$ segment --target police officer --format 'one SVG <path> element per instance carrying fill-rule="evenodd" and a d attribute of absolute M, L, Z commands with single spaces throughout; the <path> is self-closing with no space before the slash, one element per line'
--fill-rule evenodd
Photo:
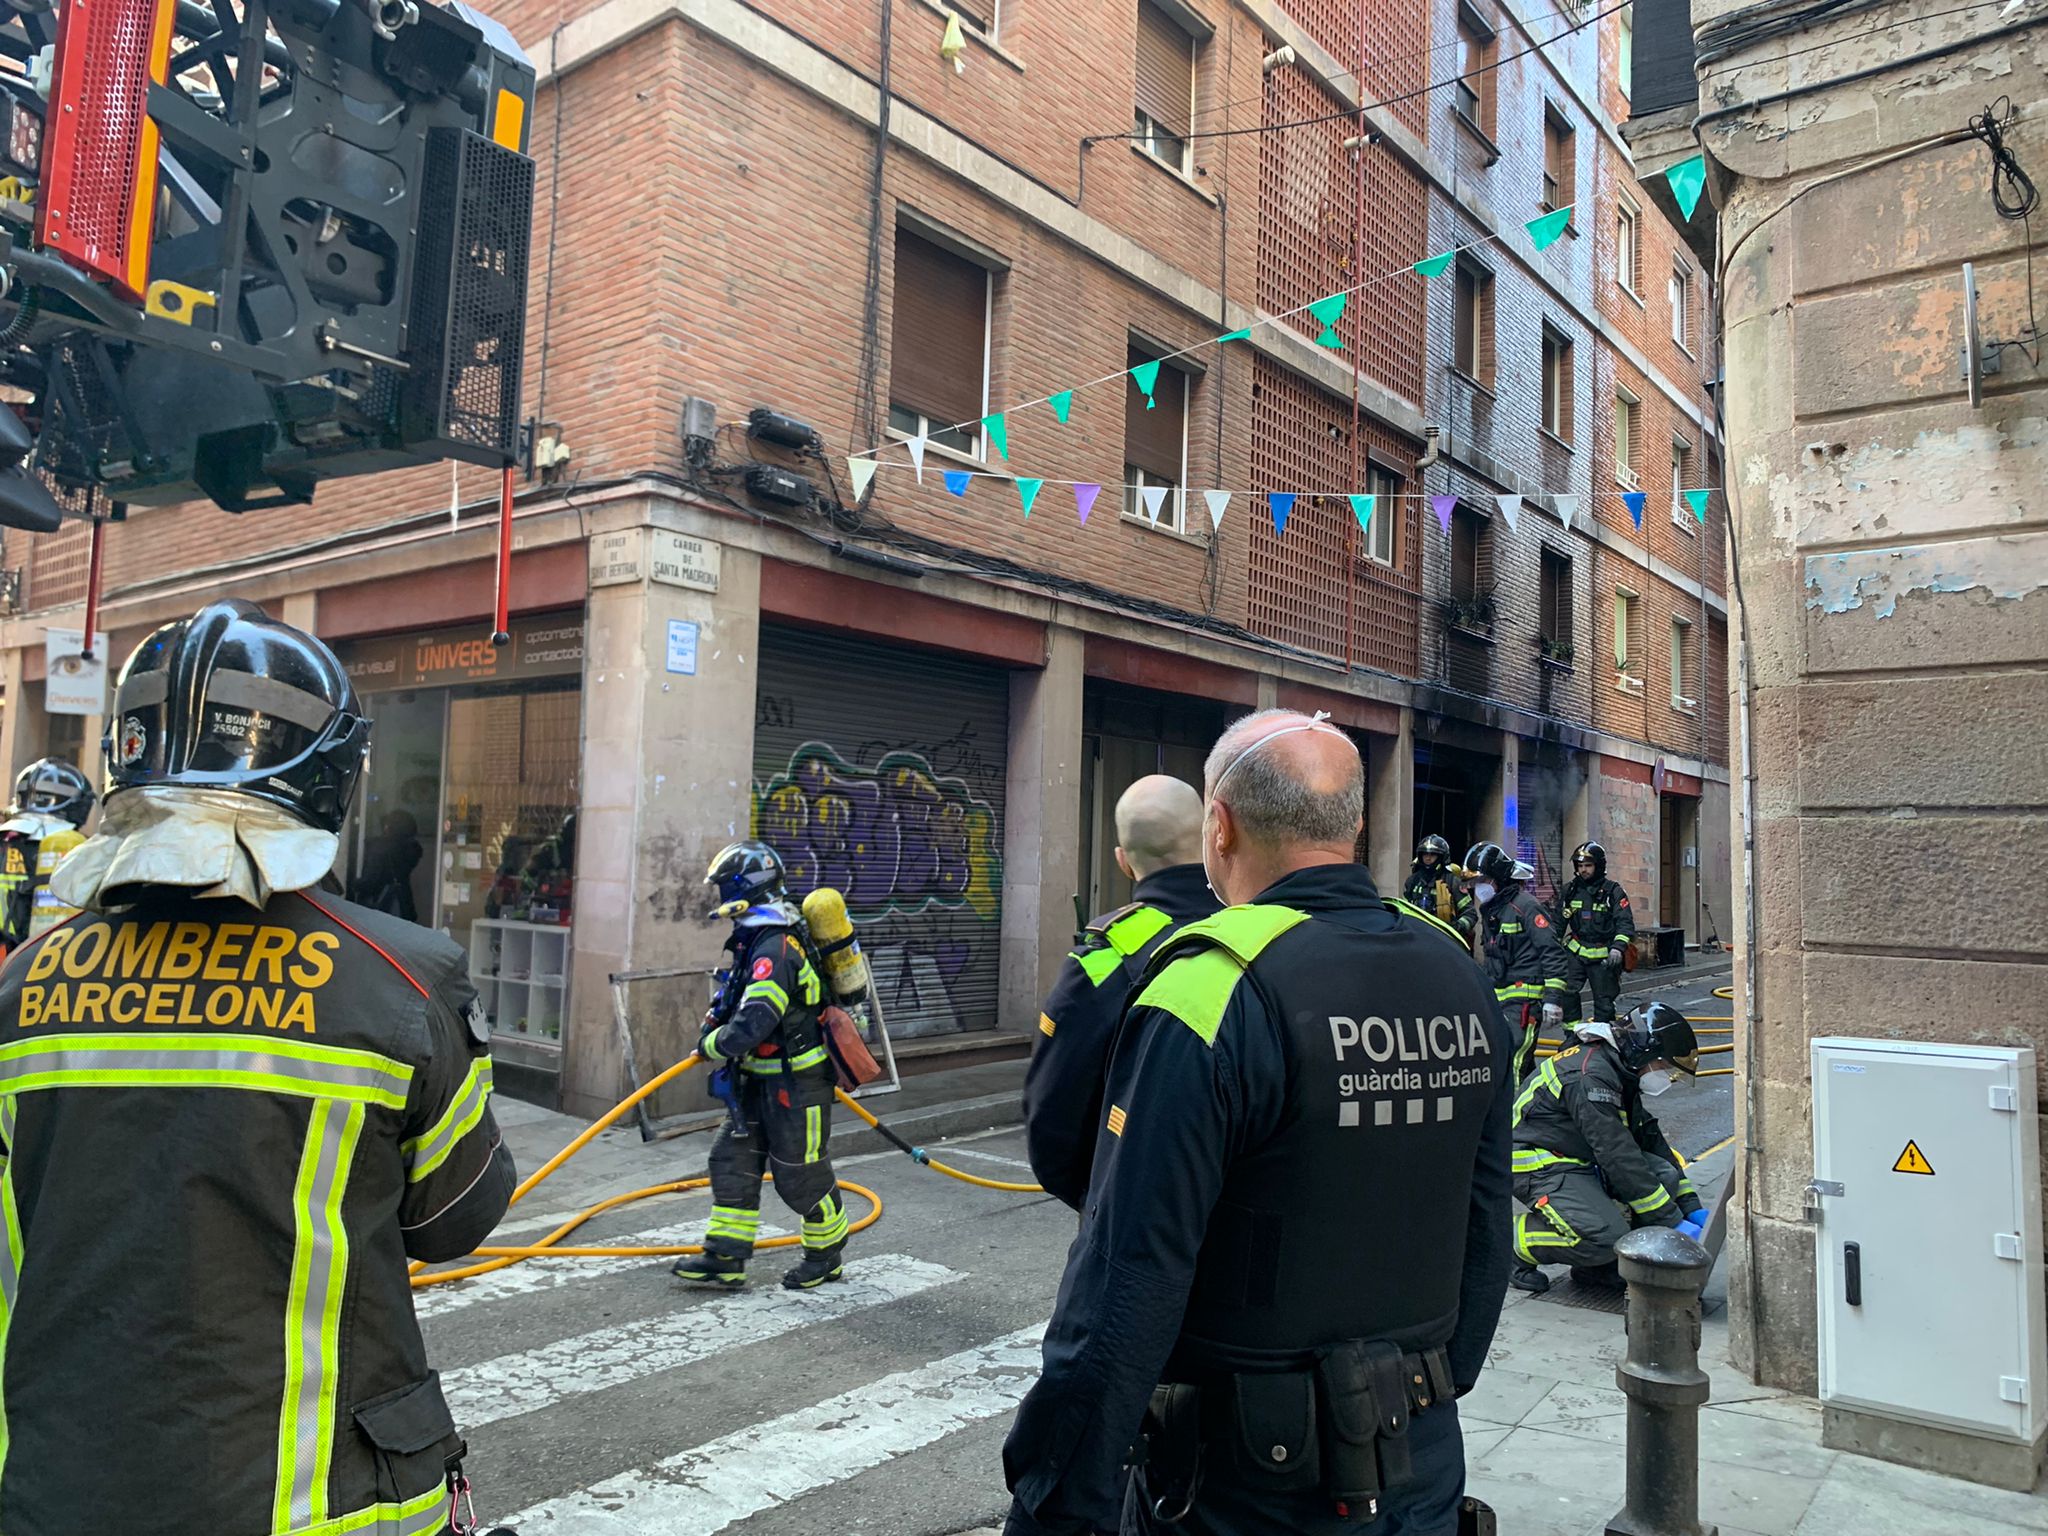
<path fill-rule="evenodd" d="M 1697 1237 L 1704 1224 L 1701 1202 L 1644 1100 L 1664 1093 L 1679 1076 L 1697 1071 L 1697 1042 L 1687 1018 L 1666 1004 L 1652 1002 L 1621 1023 L 1591 1022 L 1577 1027 L 1577 1043 L 1542 1065 L 1516 1099 L 1514 1134 L 1515 1195 L 1528 1208 L 1515 1219 L 1516 1268 L 1512 1284 L 1539 1293 L 1549 1286 L 1538 1265 L 1568 1263 L 1581 1284 L 1619 1285 L 1614 1246 L 1630 1229 L 1646 1225 L 1672 1226 Z"/>
<path fill-rule="evenodd" d="M 1113 1049 L 1093 1183 L 1044 1347 L 1044 1365 L 1005 1447 L 1010 1536 L 1101 1532 L 1338 1533 L 1376 1516 L 1378 1536 L 1455 1530 L 1465 1473 L 1454 1397 L 1474 1385 L 1498 1319 L 1508 1268 L 1509 1039 L 1484 978 L 1449 930 L 1406 904 L 1384 902 L 1353 853 L 1363 811 L 1363 766 L 1346 734 L 1291 711 L 1264 711 L 1233 724 L 1208 758 L 1203 850 L 1211 886 L 1233 907 L 1183 930 L 1157 953 Z M 1144 1420 L 1142 1467 L 1128 1480 L 1122 1470 Z"/>
<path fill-rule="evenodd" d="M 1607 878 L 1607 855 L 1602 845 L 1590 841 L 1579 846 L 1572 855 L 1574 877 L 1563 893 L 1564 940 L 1567 952 L 1565 1015 L 1567 1023 L 1579 1020 L 1581 988 L 1590 985 L 1594 1020 L 1611 1022 L 1615 1017 L 1626 953 L 1635 940 L 1635 928 L 1628 895 L 1619 883 Z"/>
<path fill-rule="evenodd" d="M 1413 866 L 1402 891 L 1403 899 L 1455 927 L 1469 942 L 1476 926 L 1475 903 L 1450 863 L 1450 846 L 1441 835 L 1431 834 L 1417 844 Z"/>
<path fill-rule="evenodd" d="M 97 799 L 86 775 L 70 763 L 47 757 L 25 767 L 15 781 L 13 800 L 0 827 L 0 949 L 10 950 L 73 915 L 47 891 L 49 879 L 68 854 L 85 840 L 81 831 Z"/>
<path fill-rule="evenodd" d="M 1041 1007 L 1040 1038 L 1025 1078 L 1024 1100 L 1027 1149 L 1033 1171 L 1045 1189 L 1078 1212 L 1085 1196 L 1102 1114 L 1103 1081 L 1112 1036 L 1138 978 L 1154 951 L 1185 922 L 1211 915 L 1220 907 L 1201 865 L 1202 798 L 1192 786 L 1172 776 L 1156 775 L 1137 779 L 1119 799 L 1115 812 L 1119 843 L 1114 855 L 1119 868 L 1134 882 L 1133 903 L 1090 922 Z"/>
<path fill-rule="evenodd" d="M 801 1219 L 802 1259 L 782 1276 L 788 1289 L 809 1289 L 840 1278 L 849 1223 L 828 1155 L 834 1078 L 820 1017 L 826 998 L 820 973 L 802 937 L 800 913 L 787 901 L 783 861 L 766 843 L 747 841 L 730 845 L 714 857 L 705 877 L 720 902 L 710 916 L 732 921 L 718 999 L 706 1019 L 698 1049 L 713 1070 L 713 1087 L 732 1111 L 708 1155 L 714 1205 L 703 1253 L 679 1259 L 672 1273 L 692 1283 L 739 1287 L 758 1234 L 762 1179 L 772 1163 L 777 1194 Z"/>
<path fill-rule="evenodd" d="M 164 1536 L 201 1531 L 373 1531 L 410 1536 L 443 1530 L 462 1444 L 416 1325 L 406 1263 L 469 1253 L 506 1211 L 515 1173 L 491 1113 L 487 1030 L 458 947 L 444 936 L 314 892 L 333 863 L 370 734 L 344 670 L 325 645 L 242 602 L 220 601 L 151 634 L 122 668 L 106 735 L 107 795 L 100 833 L 69 856 L 54 882 L 83 915 L 23 946 L 0 972 L 0 1119 L 6 1208 L 4 1386 L 7 1431 L 0 1524 L 11 1536 L 67 1536 L 92 1529 Z"/>
<path fill-rule="evenodd" d="M 1510 858 L 1497 843 L 1475 844 L 1463 862 L 1480 913 L 1486 965 L 1493 979 L 1499 1006 L 1517 1040 L 1513 1069 L 1517 1082 L 1530 1070 L 1534 1047 L 1542 1028 L 1559 1025 L 1563 1021 L 1566 957 L 1550 918 L 1540 902 L 1523 888 L 1527 869 Z"/>

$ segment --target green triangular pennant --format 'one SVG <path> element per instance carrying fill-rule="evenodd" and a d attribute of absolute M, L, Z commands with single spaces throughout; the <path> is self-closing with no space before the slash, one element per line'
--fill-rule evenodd
<path fill-rule="evenodd" d="M 1570 225 L 1573 209 L 1568 205 L 1527 223 L 1525 227 L 1536 251 L 1543 251 L 1561 237 Z"/>
<path fill-rule="evenodd" d="M 1154 359 L 1136 366 L 1129 370 L 1130 375 L 1147 398 L 1149 404 L 1152 400 L 1161 364 L 1160 360 Z"/>
<path fill-rule="evenodd" d="M 1028 519 L 1031 513 L 1033 505 L 1044 483 L 1040 478 L 1020 478 L 1015 483 L 1019 494 L 1024 516 Z"/>
<path fill-rule="evenodd" d="M 1369 532 L 1371 519 L 1375 510 L 1377 497 L 1373 494 L 1351 494 L 1348 498 L 1361 529 Z"/>
<path fill-rule="evenodd" d="M 1009 459 L 1005 418 L 1003 413 L 995 413 L 982 418 L 982 422 L 999 454 L 1005 460 Z"/>
<path fill-rule="evenodd" d="M 1317 340 L 1319 345 L 1335 349 L 1341 349 L 1342 338 L 1335 329 L 1336 322 L 1343 315 L 1348 299 L 1348 292 L 1339 292 L 1316 301 L 1308 306 L 1308 312 L 1323 325 L 1323 329 Z"/>
<path fill-rule="evenodd" d="M 1666 173 L 1667 181 L 1684 219 L 1691 219 L 1703 191 L 1705 179 L 1704 155 L 1696 155 L 1669 168 Z"/>
<path fill-rule="evenodd" d="M 1049 397 L 1049 403 L 1058 421 L 1065 425 L 1069 420 L 1073 398 L 1073 390 L 1065 390 Z"/>
<path fill-rule="evenodd" d="M 1456 250 L 1450 250 L 1415 263 L 1412 270 L 1425 278 L 1434 278 L 1443 274 L 1449 267 L 1456 255 Z"/>
<path fill-rule="evenodd" d="M 1685 499 L 1691 506 L 1698 521 L 1704 524 L 1707 519 L 1707 509 L 1711 494 L 1711 489 L 1692 489 L 1684 492 Z"/>
<path fill-rule="evenodd" d="M 1219 343 L 1227 343 L 1235 341 L 1249 341 L 1251 333 L 1250 328 L 1248 327 L 1227 333 L 1217 339 Z"/>

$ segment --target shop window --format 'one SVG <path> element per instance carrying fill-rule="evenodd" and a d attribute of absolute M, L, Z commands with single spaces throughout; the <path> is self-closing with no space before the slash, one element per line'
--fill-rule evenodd
<path fill-rule="evenodd" d="M 889 417 L 890 428 L 909 437 L 925 433 L 931 442 L 978 459 L 982 452 L 980 418 L 986 413 L 989 330 L 994 275 L 983 267 L 904 228 L 897 229 Z"/>
<path fill-rule="evenodd" d="M 1185 497 L 1189 376 L 1168 363 L 1158 369 L 1149 406 L 1146 395 L 1132 378 L 1126 382 L 1125 516 L 1152 521 L 1144 490 L 1167 489 L 1159 511 L 1157 525 L 1178 532 L 1186 527 Z M 1154 360 L 1156 354 L 1132 345 L 1128 351 L 1128 366 L 1135 367 Z"/>
<path fill-rule="evenodd" d="M 1576 139 L 1571 123 L 1556 107 L 1546 103 L 1544 113 L 1544 152 L 1542 209 L 1546 214 L 1575 204 L 1575 171 Z"/>
<path fill-rule="evenodd" d="M 1561 440 L 1569 442 L 1573 431 L 1573 351 L 1571 341 L 1545 324 L 1542 335 L 1542 428 Z"/>
<path fill-rule="evenodd" d="M 1155 158 L 1183 175 L 1191 174 L 1191 135 L 1198 40 L 1162 7 L 1151 0 L 1138 0 L 1135 64 L 1134 142 Z"/>

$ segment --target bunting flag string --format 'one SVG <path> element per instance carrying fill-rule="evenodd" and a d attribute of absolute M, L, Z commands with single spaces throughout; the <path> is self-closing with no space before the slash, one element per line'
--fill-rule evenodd
<path fill-rule="evenodd" d="M 928 434 L 920 433 L 906 440 L 906 446 L 909 450 L 918 483 L 922 484 L 925 451 L 928 440 Z"/>
<path fill-rule="evenodd" d="M 1432 509 L 1437 517 L 1440 524 L 1441 531 L 1448 535 L 1451 527 L 1453 512 L 1459 499 L 1456 494 L 1437 494 L 1429 497 Z"/>
<path fill-rule="evenodd" d="M 1506 232 L 1491 233 L 1279 313 L 1263 315 L 1248 325 L 1179 349 L 1139 365 L 1079 383 L 1050 394 L 1012 405 L 1007 412 L 996 412 L 978 419 L 1003 458 L 1008 459 L 1006 415 L 1038 404 L 1050 405 L 1059 423 L 1067 424 L 1075 393 L 1131 378 L 1146 396 L 1148 410 L 1157 406 L 1153 396 L 1160 365 L 1208 347 L 1249 340 L 1255 327 L 1280 324 L 1306 314 L 1318 321 L 1322 328 L 1315 341 L 1324 347 L 1341 350 L 1344 342 L 1335 328 L 1351 297 L 1403 276 L 1416 275 L 1428 280 L 1442 275 L 1461 252 L 1503 240 Z M 1525 223 L 1523 230 L 1539 253 L 1557 240 L 1570 226 L 1573 209 L 1568 206 Z M 913 462 L 919 464 L 932 431 L 968 430 L 977 424 L 971 420 L 933 429 L 905 441 Z M 877 457 L 891 445 L 882 442 L 852 457 Z"/>
<path fill-rule="evenodd" d="M 1690 489 L 1683 492 L 1686 501 L 1690 504 L 1697 520 L 1703 525 L 1707 519 L 1707 508 L 1711 493 L 1709 489 Z"/>
<path fill-rule="evenodd" d="M 1705 181 L 1705 166 L 1703 153 L 1671 166 L 1665 173 L 1668 184 L 1684 220 L 1690 221 L 1704 189 Z"/>
<path fill-rule="evenodd" d="M 1232 498 L 1233 493 L 1227 490 L 1214 489 L 1203 492 L 1209 511 L 1213 529 L 1220 532 L 1225 512 Z"/>
<path fill-rule="evenodd" d="M 972 472 L 948 470 L 943 472 L 943 478 L 947 491 L 957 497 L 964 498 L 974 476 Z"/>
<path fill-rule="evenodd" d="M 1149 521 L 1156 527 L 1170 488 L 1162 485 L 1146 485 L 1141 488 L 1141 495 L 1146 508 Z"/>
<path fill-rule="evenodd" d="M 1015 482 L 1022 506 L 1023 515 L 1026 519 L 1030 517 L 1034 503 L 1044 484 L 1043 479 L 1019 477 Z"/>
<path fill-rule="evenodd" d="M 1639 492 L 1624 493 L 1623 499 L 1632 517 L 1635 527 L 1641 530 L 1644 512 L 1647 501 L 1647 493 Z"/>
<path fill-rule="evenodd" d="M 1102 486 L 1096 483 L 1077 482 L 1073 484 L 1080 524 L 1085 525 L 1093 505 L 1100 493 Z"/>
<path fill-rule="evenodd" d="M 860 502 L 880 466 L 874 459 L 854 456 L 849 461 L 853 487 L 853 499 L 856 504 Z"/>
<path fill-rule="evenodd" d="M 1570 529 L 1577 514 L 1580 497 L 1576 494 L 1564 494 L 1553 497 L 1554 507 L 1564 527 Z"/>
<path fill-rule="evenodd" d="M 1276 533 L 1284 536 L 1287 521 L 1297 499 L 1296 494 L 1273 492 L 1268 495 L 1269 506 Z"/>
<path fill-rule="evenodd" d="M 1375 510 L 1377 499 L 1376 494 L 1350 494 L 1348 498 L 1361 530 L 1369 535 L 1371 519 Z"/>
<path fill-rule="evenodd" d="M 1518 532 L 1518 520 L 1523 498 L 1520 494 L 1503 494 L 1496 497 L 1497 504 L 1510 532 Z"/>

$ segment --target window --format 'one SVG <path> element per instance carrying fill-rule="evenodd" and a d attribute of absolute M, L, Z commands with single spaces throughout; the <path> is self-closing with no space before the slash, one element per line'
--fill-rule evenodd
<path fill-rule="evenodd" d="M 999 18 L 999 0 L 938 0 L 944 9 L 958 15 L 965 24 L 991 39 L 995 39 Z"/>
<path fill-rule="evenodd" d="M 1633 98 L 1633 29 L 1632 6 L 1624 4 L 1618 14 L 1617 82 L 1623 96 Z"/>
<path fill-rule="evenodd" d="M 1640 405 L 1636 398 L 1625 391 L 1617 392 L 1615 407 L 1615 471 L 1617 482 L 1631 491 L 1639 487 L 1636 462 Z"/>
<path fill-rule="evenodd" d="M 980 418 L 986 413 L 989 316 L 993 278 L 989 270 L 903 227 L 897 230 L 889 412 L 890 428 L 906 435 L 928 434 L 931 442 L 977 458 L 982 454 Z"/>
<path fill-rule="evenodd" d="M 1393 472 L 1373 463 L 1368 469 L 1366 491 L 1377 498 L 1369 527 L 1364 555 L 1371 560 L 1391 566 L 1396 559 L 1396 527 L 1399 521 L 1403 479 Z"/>
<path fill-rule="evenodd" d="M 1622 202 L 1617 207 L 1617 221 L 1615 255 L 1615 281 L 1633 295 L 1640 292 L 1640 272 L 1639 259 L 1640 247 L 1638 210 Z"/>
<path fill-rule="evenodd" d="M 1681 348 L 1691 352 L 1691 296 L 1692 280 L 1690 270 L 1681 264 L 1674 266 L 1668 287 L 1671 310 L 1671 330 L 1673 339 Z"/>
<path fill-rule="evenodd" d="M 1569 441 L 1572 435 L 1574 415 L 1573 353 L 1572 344 L 1559 333 L 1545 325 L 1542 336 L 1542 423 L 1543 429 L 1561 440 Z"/>
<path fill-rule="evenodd" d="M 1470 602 L 1485 594 L 1485 528 L 1480 518 L 1461 502 L 1454 511 L 1451 548 L 1451 594 L 1455 601 Z"/>
<path fill-rule="evenodd" d="M 1688 655 L 1690 623 L 1685 618 L 1673 617 L 1670 629 L 1670 675 L 1671 701 L 1674 707 L 1685 710 L 1695 709 L 1698 704 L 1691 691 L 1691 672 Z"/>
<path fill-rule="evenodd" d="M 1575 133 L 1568 119 L 1555 108 L 1545 104 L 1543 191 L 1540 207 L 1545 212 L 1552 212 L 1575 203 Z"/>
<path fill-rule="evenodd" d="M 1188 390 L 1188 375 L 1168 364 L 1158 368 L 1150 409 L 1135 380 L 1126 380 L 1125 515 L 1151 521 L 1151 511 L 1142 493 L 1145 488 L 1168 488 L 1159 510 L 1157 525 L 1177 532 L 1185 529 L 1185 475 Z M 1128 366 L 1134 367 L 1153 360 L 1155 354 L 1134 346 L 1128 350 Z"/>
<path fill-rule="evenodd" d="M 1453 111 L 1471 127 L 1490 138 L 1494 117 L 1494 75 L 1491 68 L 1495 34 L 1471 7 L 1461 5 L 1457 21 L 1456 76 L 1453 99 Z"/>
<path fill-rule="evenodd" d="M 1546 548 L 1541 555 L 1539 636 L 1545 659 L 1568 666 L 1572 659 L 1573 621 L 1574 610 L 1572 561 L 1569 557 Z"/>
<path fill-rule="evenodd" d="M 1693 531 L 1694 518 L 1689 506 L 1684 499 L 1684 492 L 1692 487 L 1692 447 L 1685 439 L 1674 439 L 1672 450 L 1671 516 L 1674 523 L 1689 533 Z"/>
<path fill-rule="evenodd" d="M 1189 136 L 1192 126 L 1197 40 L 1154 0 L 1138 0 L 1135 81 L 1134 132 L 1138 146 L 1182 175 L 1191 174 Z"/>
<path fill-rule="evenodd" d="M 1491 388 L 1494 368 L 1493 307 L 1493 276 L 1475 265 L 1460 262 L 1456 268 L 1454 366 L 1469 377 Z"/>
<path fill-rule="evenodd" d="M 1614 629 L 1615 663 L 1617 672 L 1625 675 L 1637 672 L 1636 659 L 1638 652 L 1635 634 L 1638 599 L 1634 593 L 1617 587 L 1614 602 Z"/>

